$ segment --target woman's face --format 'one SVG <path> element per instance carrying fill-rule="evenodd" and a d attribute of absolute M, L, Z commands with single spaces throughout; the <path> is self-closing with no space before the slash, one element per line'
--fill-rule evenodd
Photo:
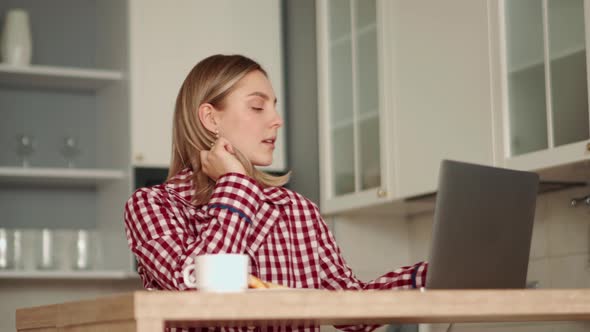
<path fill-rule="evenodd" d="M 244 154 L 254 166 L 269 166 L 272 162 L 278 130 L 284 123 L 276 109 L 276 98 L 271 83 L 261 71 L 252 71 L 239 81 L 234 90 L 226 97 L 224 110 L 218 113 L 219 119 L 219 134 L 229 140 L 231 144 Z"/>

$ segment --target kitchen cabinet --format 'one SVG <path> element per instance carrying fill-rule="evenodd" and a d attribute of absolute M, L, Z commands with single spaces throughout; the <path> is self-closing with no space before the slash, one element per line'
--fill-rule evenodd
<path fill-rule="evenodd" d="M 29 12 L 33 41 L 33 57 L 31 66 L 16 67 L 0 63 L 0 187 L 0 209 L 3 215 L 0 228 L 20 230 L 23 261 L 18 269 L 0 271 L 0 278 L 17 279 L 43 279 L 47 278 L 70 279 L 122 279 L 136 276 L 122 225 L 123 205 L 131 193 L 128 94 L 127 2 L 117 0 L 93 1 L 56 0 L 49 3 L 33 1 L 19 1 L 18 6 Z M 102 260 L 97 259 L 89 270 L 77 271 L 72 268 L 73 237 L 67 235 L 78 230 L 96 231 Z M 50 229 L 55 236 L 54 246 L 57 257 L 55 269 L 40 271 L 35 266 L 36 249 L 40 244 L 34 233 L 40 229 Z M 35 142 L 28 167 L 24 167 L 17 150 L 18 135 L 26 135 Z M 79 152 L 70 166 L 63 151 L 66 136 L 76 139 Z M 0 2 L 0 13 L 4 14 L 15 2 Z"/>
<path fill-rule="evenodd" d="M 492 40 L 494 82 L 496 123 L 496 152 L 499 157 L 499 164 L 505 167 L 526 170 L 542 170 L 587 160 L 590 155 L 590 141 L 588 98 L 588 58 L 586 50 L 589 38 L 588 21 L 590 11 L 589 2 L 582 0 L 556 1 L 533 0 L 517 1 L 507 1 L 492 2 L 490 20 L 491 28 L 495 35 Z"/>
<path fill-rule="evenodd" d="M 346 1 L 317 1 L 318 37 L 318 65 L 320 110 L 319 109 L 321 186 L 321 206 L 323 212 L 328 213 L 343 207 L 355 207 L 386 199 L 390 174 L 387 160 L 380 158 L 390 145 L 379 137 L 386 134 L 382 103 L 386 102 L 382 85 L 384 77 L 380 73 L 378 69 L 383 58 L 379 53 L 379 44 L 383 35 L 384 22 L 378 17 L 379 7 L 384 6 L 383 2 L 372 0 L 362 2 L 346 0 Z"/>
<path fill-rule="evenodd" d="M 356 208 L 381 206 L 436 191 L 439 165 L 442 159 L 453 159 L 490 165 L 494 164 L 489 38 L 488 5 L 485 1 L 456 0 L 443 2 L 421 1 L 394 1 L 325 0 L 317 2 L 318 77 L 320 90 L 319 118 L 321 193 L 321 210 L 328 214 L 343 213 Z"/>
<path fill-rule="evenodd" d="M 278 111 L 284 119 L 285 113 L 282 48 L 281 9 L 279 0 L 236 1 L 228 0 L 205 0 L 201 1 L 181 0 L 172 5 L 156 0 L 129 0 L 130 51 L 130 79 L 132 83 L 130 94 L 131 120 L 132 162 L 134 166 L 151 167 L 169 167 L 171 153 L 172 121 L 175 102 L 178 91 L 190 69 L 202 59 L 215 54 L 243 54 L 259 62 L 268 73 L 278 100 Z M 266 170 L 285 171 L 287 167 L 284 127 L 278 134 L 273 164 Z"/>

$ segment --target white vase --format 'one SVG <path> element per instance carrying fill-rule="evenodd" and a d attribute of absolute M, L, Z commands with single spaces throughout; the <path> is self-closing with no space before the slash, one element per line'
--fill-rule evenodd
<path fill-rule="evenodd" d="M 29 15 L 24 9 L 11 9 L 6 14 L 2 36 L 1 48 L 2 62 L 14 66 L 25 66 L 31 64 L 32 51 L 31 30 L 30 32 Z"/>

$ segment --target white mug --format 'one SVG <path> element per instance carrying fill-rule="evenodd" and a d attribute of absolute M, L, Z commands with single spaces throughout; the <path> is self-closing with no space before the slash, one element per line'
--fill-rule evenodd
<path fill-rule="evenodd" d="M 194 264 L 187 266 L 183 269 L 183 278 L 186 285 L 192 288 L 197 288 L 202 291 L 221 292 L 238 292 L 248 289 L 248 269 L 249 257 L 244 254 L 208 254 L 195 256 Z M 194 278 L 190 277 L 194 274 Z"/>

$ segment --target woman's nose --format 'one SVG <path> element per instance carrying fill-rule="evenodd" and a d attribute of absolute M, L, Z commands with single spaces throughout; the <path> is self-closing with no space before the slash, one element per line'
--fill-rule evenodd
<path fill-rule="evenodd" d="M 272 123 L 272 127 L 276 127 L 279 128 L 283 126 L 284 124 L 284 122 L 282 118 L 278 112 L 278 111 L 275 110 L 274 113 L 274 117 Z"/>

